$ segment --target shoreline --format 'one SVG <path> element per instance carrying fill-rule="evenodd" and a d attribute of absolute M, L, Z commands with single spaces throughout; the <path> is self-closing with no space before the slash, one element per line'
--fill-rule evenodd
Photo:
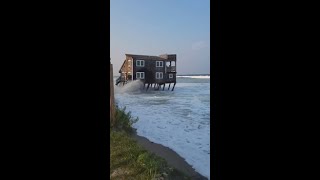
<path fill-rule="evenodd" d="M 190 164 L 187 163 L 184 158 L 183 158 L 174 151 L 171 149 L 160 144 L 155 143 L 150 141 L 145 137 L 137 135 L 137 133 L 135 129 L 134 130 L 134 131 L 132 135 L 131 135 L 133 139 L 137 141 L 137 143 L 147 150 L 148 151 L 157 155 L 165 159 L 169 165 L 184 173 L 189 176 L 193 179 L 198 180 L 208 180 L 208 178 L 207 178 L 195 171 Z"/>

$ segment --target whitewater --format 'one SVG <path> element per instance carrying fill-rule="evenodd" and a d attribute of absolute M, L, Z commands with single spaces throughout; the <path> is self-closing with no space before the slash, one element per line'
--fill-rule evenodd
<path fill-rule="evenodd" d="M 170 148 L 176 152 L 182 157 L 200 174 L 210 179 L 210 75 L 194 76 L 177 76 L 177 83 L 174 91 L 171 91 L 172 85 L 168 92 L 168 84 L 164 90 L 154 91 L 152 87 L 148 91 L 142 90 L 142 83 L 138 81 L 131 82 L 122 87 L 115 86 L 115 95 L 116 103 L 121 107 L 126 107 L 126 110 L 131 112 L 133 117 L 137 117 L 140 119 L 132 126 L 137 129 L 137 134 L 146 138 L 153 142 Z"/>

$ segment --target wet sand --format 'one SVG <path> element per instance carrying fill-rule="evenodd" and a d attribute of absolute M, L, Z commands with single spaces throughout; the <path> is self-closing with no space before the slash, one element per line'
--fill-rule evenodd
<path fill-rule="evenodd" d="M 200 180 L 207 180 L 207 178 L 198 173 L 180 156 L 175 152 L 169 148 L 159 144 L 154 143 L 150 141 L 146 138 L 141 136 L 139 136 L 135 133 L 133 133 L 132 137 L 143 147 L 150 152 L 151 152 L 165 159 L 169 165 L 179 170 L 187 175 L 191 177 L 191 179 Z"/>

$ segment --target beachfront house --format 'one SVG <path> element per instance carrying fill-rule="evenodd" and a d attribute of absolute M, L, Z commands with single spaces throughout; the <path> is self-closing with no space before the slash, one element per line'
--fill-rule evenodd
<path fill-rule="evenodd" d="M 176 83 L 176 62 L 177 58 L 176 54 L 166 54 L 158 56 L 139 55 L 129 54 L 125 54 L 126 58 L 123 63 L 119 71 L 120 75 L 116 82 L 116 85 L 122 84 L 123 85 L 131 81 L 138 80 L 142 81 L 144 84 L 144 89 L 147 84 L 147 91 L 151 85 L 155 89 L 159 90 L 163 85 L 163 91 L 166 84 L 170 84 L 168 90 L 170 89 L 171 83 L 173 83 L 172 91 L 173 91 Z"/>

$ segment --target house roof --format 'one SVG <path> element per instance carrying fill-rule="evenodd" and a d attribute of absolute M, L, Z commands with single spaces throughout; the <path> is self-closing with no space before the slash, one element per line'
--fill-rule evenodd
<path fill-rule="evenodd" d="M 135 59 L 148 60 L 167 60 L 164 58 L 162 58 L 158 56 L 154 56 L 144 55 L 137 55 L 131 54 L 127 54 L 125 55 L 131 57 Z"/>

